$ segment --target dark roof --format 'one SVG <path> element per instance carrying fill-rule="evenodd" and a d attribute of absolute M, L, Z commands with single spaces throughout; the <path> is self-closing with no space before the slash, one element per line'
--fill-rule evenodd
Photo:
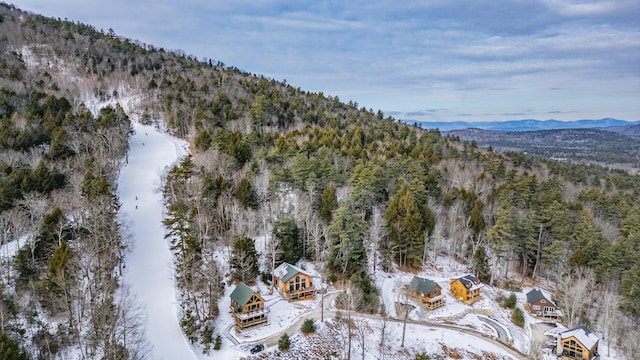
<path fill-rule="evenodd" d="M 459 279 L 461 282 L 465 287 L 469 288 L 473 286 L 473 284 L 477 284 L 479 281 L 477 277 L 475 275 L 471 274 L 467 274 L 465 275 L 460 277 Z"/>
<path fill-rule="evenodd" d="M 528 303 L 531 303 L 529 304 L 536 302 L 542 298 L 544 298 L 545 297 L 543 293 L 538 289 L 533 289 L 526 294 Z"/>
<path fill-rule="evenodd" d="M 555 306 L 555 304 L 548 295 L 547 295 L 539 289 L 533 289 L 526 294 L 528 304 L 532 304 L 538 301 L 543 298 L 547 300 Z"/>
<path fill-rule="evenodd" d="M 240 306 L 244 306 L 249 300 L 254 292 L 252 289 L 242 282 L 240 282 L 233 291 L 230 296 L 232 300 Z"/>
<path fill-rule="evenodd" d="M 416 276 L 415 276 L 409 284 L 408 288 L 413 291 L 421 293 L 427 295 L 431 293 L 437 285 L 434 281 Z"/>

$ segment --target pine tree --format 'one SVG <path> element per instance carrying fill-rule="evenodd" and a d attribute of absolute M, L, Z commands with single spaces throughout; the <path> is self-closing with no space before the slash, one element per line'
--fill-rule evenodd
<path fill-rule="evenodd" d="M 167 216 L 163 222 L 169 232 L 164 236 L 171 239 L 171 250 L 175 252 L 177 260 L 178 267 L 185 265 L 188 260 L 193 260 L 195 255 L 196 259 L 200 257 L 201 250 L 201 246 L 190 225 L 189 212 L 189 206 L 183 201 L 177 201 L 169 205 Z"/>
<path fill-rule="evenodd" d="M 476 250 L 474 255 L 473 270 L 476 275 L 481 282 L 487 283 L 490 281 L 491 275 L 490 267 L 486 253 L 486 250 L 484 246 L 479 246 Z"/>
<path fill-rule="evenodd" d="M 516 230 L 517 222 L 516 209 L 506 203 L 501 205 L 497 212 L 494 226 L 488 231 L 488 238 L 490 247 L 494 257 L 498 259 L 504 259 L 509 257 L 506 254 L 510 245 L 514 243 L 516 238 Z M 490 283 L 492 284 L 496 274 L 492 270 Z"/>
<path fill-rule="evenodd" d="M 280 218 L 273 223 L 273 236 L 279 241 L 282 250 L 282 254 L 280 258 L 277 262 L 279 263 L 284 262 L 294 264 L 303 257 L 301 240 L 299 238 L 299 230 L 293 218 L 286 216 Z"/>
<path fill-rule="evenodd" d="M 250 208 L 255 209 L 258 205 L 258 197 L 249 179 L 243 177 L 238 183 L 235 190 L 234 194 L 235 196 L 245 208 Z"/>
<path fill-rule="evenodd" d="M 301 332 L 306 335 L 307 334 L 314 333 L 316 329 L 316 327 L 313 319 L 306 319 L 303 323 L 301 327 Z"/>
<path fill-rule="evenodd" d="M 330 243 L 330 256 L 329 265 L 331 269 L 348 277 L 365 269 L 367 264 L 364 246 L 364 238 L 366 234 L 366 222 L 346 204 L 338 208 L 334 213 L 333 220 L 327 230 Z"/>
<path fill-rule="evenodd" d="M 474 205 L 471 211 L 469 221 L 469 225 L 473 232 L 476 237 L 484 230 L 486 225 L 482 211 L 484 206 L 483 202 L 478 198 L 474 203 Z"/>
<path fill-rule="evenodd" d="M 285 351 L 289 350 L 291 343 L 289 337 L 286 333 L 283 333 L 281 337 L 279 338 L 278 342 L 278 346 L 279 350 L 284 351 Z"/>
<path fill-rule="evenodd" d="M 424 218 L 414 197 L 407 187 L 403 184 L 400 190 L 391 199 L 384 216 L 389 232 L 390 244 L 392 252 L 399 265 L 414 267 L 420 266 L 425 245 L 424 240 L 424 232 L 426 227 L 424 222 Z"/>
<path fill-rule="evenodd" d="M 511 318 L 513 323 L 518 326 L 522 328 L 523 327 L 525 322 L 524 315 L 522 311 L 519 307 L 515 307 L 515 308 L 512 312 L 512 316 Z"/>
<path fill-rule="evenodd" d="M 640 256 L 636 258 L 637 263 L 623 274 L 621 288 L 621 293 L 623 297 L 623 309 L 628 313 L 635 317 L 636 319 L 640 317 L 640 302 L 637 300 L 640 295 Z"/>
<path fill-rule="evenodd" d="M 258 260 L 259 256 L 255 248 L 255 242 L 253 239 L 246 237 L 242 237 L 234 242 L 233 246 L 231 262 L 231 267 L 234 271 L 234 276 L 243 282 L 246 282 L 255 279 L 259 272 L 259 264 Z"/>
<path fill-rule="evenodd" d="M 7 360 L 28 360 L 27 354 L 20 348 L 18 343 L 7 336 L 4 332 L 0 331 L 0 359 Z"/>
<path fill-rule="evenodd" d="M 327 224 L 331 222 L 332 218 L 332 214 L 334 210 L 338 208 L 338 204 L 336 194 L 336 189 L 332 182 L 322 193 L 320 202 L 319 217 Z"/>

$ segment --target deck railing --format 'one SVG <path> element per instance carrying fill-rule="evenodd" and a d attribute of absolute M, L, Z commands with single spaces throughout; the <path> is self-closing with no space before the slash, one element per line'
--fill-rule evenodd
<path fill-rule="evenodd" d="M 316 290 L 314 286 L 310 286 L 305 288 L 291 291 L 287 293 L 289 299 L 296 299 L 301 297 L 305 297 L 312 294 L 312 292 L 315 296 Z"/>

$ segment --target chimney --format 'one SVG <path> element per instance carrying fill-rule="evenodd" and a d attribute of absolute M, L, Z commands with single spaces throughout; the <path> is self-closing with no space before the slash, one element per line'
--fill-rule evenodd
<path fill-rule="evenodd" d="M 561 338 L 560 334 L 556 334 L 556 355 L 561 357 L 563 350 L 561 342 Z"/>

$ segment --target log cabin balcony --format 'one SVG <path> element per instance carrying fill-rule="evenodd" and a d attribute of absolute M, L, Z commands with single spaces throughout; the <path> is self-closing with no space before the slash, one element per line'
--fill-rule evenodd
<path fill-rule="evenodd" d="M 303 288 L 301 288 L 297 290 L 289 290 L 286 294 L 287 300 L 304 300 L 313 299 L 315 298 L 316 290 L 314 286 L 312 286 L 314 285 Z"/>
<path fill-rule="evenodd" d="M 268 323 L 268 317 L 269 309 L 264 308 L 259 310 L 243 313 L 239 311 L 232 311 L 233 316 L 235 321 L 235 327 L 237 332 L 253 327 Z"/>

